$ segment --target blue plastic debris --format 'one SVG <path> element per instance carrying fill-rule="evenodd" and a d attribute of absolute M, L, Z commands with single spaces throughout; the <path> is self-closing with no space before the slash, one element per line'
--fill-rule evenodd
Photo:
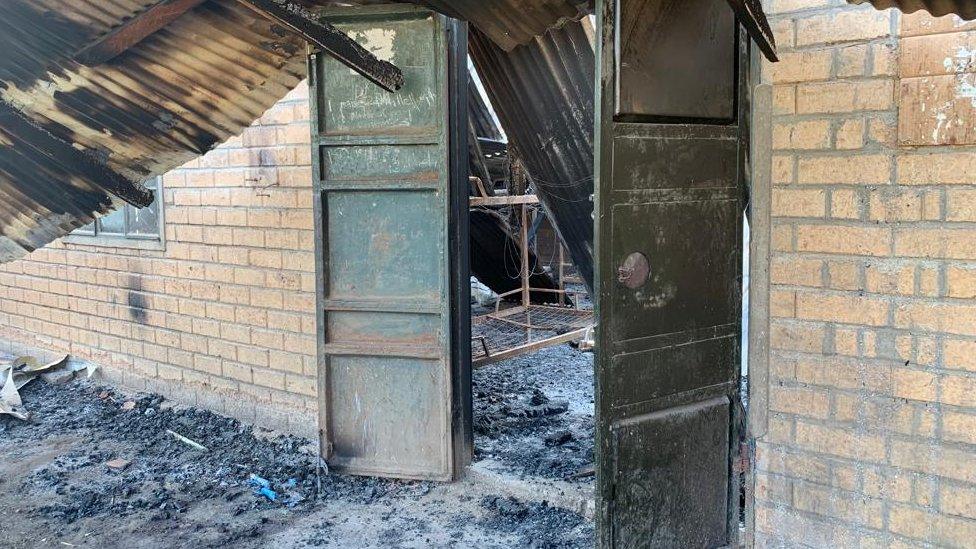
<path fill-rule="evenodd" d="M 260 495 L 265 497 L 271 501 L 276 501 L 278 497 L 277 493 L 271 488 L 271 483 L 270 481 L 252 473 L 249 477 L 248 483 L 256 487 L 255 495 Z"/>
<path fill-rule="evenodd" d="M 270 488 L 271 484 L 270 481 L 252 473 L 249 477 L 249 483 L 255 486 L 259 487 Z"/>

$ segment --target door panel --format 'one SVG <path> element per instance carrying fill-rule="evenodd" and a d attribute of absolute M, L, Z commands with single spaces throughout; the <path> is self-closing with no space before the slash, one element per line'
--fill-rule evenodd
<path fill-rule="evenodd" d="M 724 543 L 727 527 L 725 513 L 713 513 L 713 506 L 727 506 L 727 477 L 720 473 L 726 470 L 729 432 L 727 426 L 730 409 L 727 397 L 722 397 L 637 417 L 621 422 L 614 431 L 615 484 L 619 487 L 614 505 L 620 510 L 613 514 L 613 538 L 615 547 L 712 547 Z"/>
<path fill-rule="evenodd" d="M 458 387 L 461 362 L 470 356 L 459 337 L 465 302 L 457 277 L 451 278 L 464 242 L 453 235 L 468 210 L 457 207 L 467 198 L 467 179 L 451 171 L 458 160 L 455 148 L 467 153 L 454 124 L 456 106 L 450 102 L 458 80 L 450 74 L 466 49 L 457 22 L 412 6 L 375 6 L 325 11 L 327 19 L 379 56 L 404 69 L 405 86 L 391 95 L 325 55 L 313 54 L 309 60 L 313 110 L 313 159 L 315 172 L 319 329 L 320 422 L 323 450 L 332 468 L 356 474 L 450 480 L 465 457 L 456 449 L 465 443 L 456 431 L 460 422 Z M 455 196 L 460 181 L 464 197 Z"/>
<path fill-rule="evenodd" d="M 743 54 L 735 21 L 725 0 L 606 0 L 598 4 L 600 108 L 597 125 L 597 311 L 600 318 L 596 362 L 598 537 L 600 547 L 719 547 L 733 543 L 730 472 L 734 409 L 737 405 L 740 333 L 743 138 L 738 123 L 740 88 L 736 64 Z"/>
<path fill-rule="evenodd" d="M 618 78 L 616 114 L 623 115 L 732 120 L 735 115 L 734 105 L 736 42 L 736 31 L 734 15 L 726 0 L 619 0 L 619 18 L 621 23 L 615 30 L 620 50 L 615 63 Z"/>

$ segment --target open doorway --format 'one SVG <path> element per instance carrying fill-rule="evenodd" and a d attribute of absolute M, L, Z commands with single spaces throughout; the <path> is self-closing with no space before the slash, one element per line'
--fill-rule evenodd
<path fill-rule="evenodd" d="M 471 333 L 472 395 L 474 455 L 471 470 L 475 475 L 490 475 L 504 482 L 519 482 L 545 499 L 572 493 L 591 514 L 593 497 L 594 396 L 592 343 L 595 320 L 592 295 L 592 177 L 593 51 L 591 19 L 587 18 L 551 32 L 514 52 L 506 52 L 474 30 L 470 38 L 468 105 L 470 163 Z M 544 74 L 526 74 L 536 59 L 559 55 L 561 48 L 579 54 Z M 576 82 L 590 93 L 563 93 Z M 577 111 L 580 117 L 564 116 Z"/>

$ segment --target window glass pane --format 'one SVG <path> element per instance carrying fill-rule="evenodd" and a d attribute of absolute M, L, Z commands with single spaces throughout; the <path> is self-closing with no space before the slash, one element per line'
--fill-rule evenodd
<path fill-rule="evenodd" d="M 124 234 L 124 225 L 125 217 L 124 208 L 120 209 L 100 218 L 99 223 L 100 233 L 105 234 L 109 234 L 120 235 Z"/>
<path fill-rule="evenodd" d="M 86 225 L 75 230 L 74 232 L 78 234 L 89 235 L 95 235 L 96 222 L 91 223 Z"/>
<path fill-rule="evenodd" d="M 154 201 L 150 206 L 144 208 L 138 209 L 130 205 L 125 206 L 129 216 L 128 234 L 143 236 L 154 236 L 158 235 L 158 201 Z"/>

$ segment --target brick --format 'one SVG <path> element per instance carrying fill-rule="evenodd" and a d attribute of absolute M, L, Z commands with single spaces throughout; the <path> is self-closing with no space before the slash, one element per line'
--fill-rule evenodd
<path fill-rule="evenodd" d="M 852 295 L 826 295 L 814 292 L 797 292 L 797 318 L 804 320 L 816 320 L 849 324 L 880 326 L 887 325 L 889 304 L 881 299 Z"/>
<path fill-rule="evenodd" d="M 825 333 L 822 325 L 813 325 L 806 323 L 788 323 L 781 321 L 775 321 L 771 323 L 770 336 L 770 344 L 773 349 L 789 350 L 819 353 L 823 351 Z"/>
<path fill-rule="evenodd" d="M 892 233 L 887 229 L 875 227 L 855 226 L 801 225 L 797 227 L 797 247 L 798 251 L 870 256 L 883 256 L 888 255 L 891 247 Z"/>
<path fill-rule="evenodd" d="M 976 229 L 932 228 L 910 227 L 895 230 L 895 254 L 904 257 L 936 258 L 953 259 L 976 259 Z"/>
<path fill-rule="evenodd" d="M 808 120 L 792 123 L 776 123 L 773 128 L 773 148 L 777 150 L 787 150 L 796 149 L 800 150 L 815 149 L 824 149 L 830 147 L 830 137 L 831 129 L 829 120 Z"/>
<path fill-rule="evenodd" d="M 826 7 L 831 5 L 831 0 L 772 0 L 768 3 L 768 12 L 771 14 L 776 14 L 809 9 Z"/>
<path fill-rule="evenodd" d="M 949 338 L 944 341 L 943 347 L 944 363 L 947 368 L 971 371 L 976 372 L 976 341 L 954 339 Z"/>
<path fill-rule="evenodd" d="M 892 395 L 896 397 L 910 400 L 936 402 L 938 401 L 938 389 L 939 381 L 937 376 L 929 372 L 899 368 L 892 371 Z"/>
<path fill-rule="evenodd" d="M 947 410 L 943 412 L 942 424 L 943 428 L 942 436 L 945 440 L 953 442 L 959 442 L 972 445 L 976 445 L 976 415 L 969 413 L 964 413 Z"/>
<path fill-rule="evenodd" d="M 866 266 L 865 272 L 866 290 L 873 293 L 896 295 L 914 295 L 915 269 L 913 264 L 895 263 L 874 263 Z"/>
<path fill-rule="evenodd" d="M 948 296 L 958 298 L 976 298 L 976 268 L 965 268 L 953 266 L 948 266 L 946 273 L 946 277 L 948 288 Z"/>
<path fill-rule="evenodd" d="M 941 509 L 944 513 L 972 519 L 976 519 L 976 489 L 957 485 L 942 485 L 940 493 Z"/>
<path fill-rule="evenodd" d="M 829 280 L 829 287 L 842 290 L 855 290 L 860 289 L 859 277 L 860 267 L 856 262 L 844 261 L 832 261 L 827 263 L 827 272 Z"/>
<path fill-rule="evenodd" d="M 769 306 L 772 317 L 787 318 L 795 317 L 796 312 L 795 297 L 797 292 L 778 290 L 772 290 L 770 293 Z"/>
<path fill-rule="evenodd" d="M 911 302 L 913 303 L 899 304 L 895 309 L 895 326 L 900 328 L 938 332 L 961 335 L 976 336 L 976 305 L 961 305 L 937 302 Z"/>
<path fill-rule="evenodd" d="M 797 114 L 807 114 L 849 113 L 861 111 L 882 111 L 894 109 L 895 103 L 895 87 L 892 79 L 873 79 L 858 81 L 833 81 L 821 83 L 807 83 L 797 85 Z"/>
<path fill-rule="evenodd" d="M 869 202 L 870 213 L 869 217 L 871 220 L 891 222 L 908 221 L 917 221 L 922 219 L 922 212 L 924 191 L 907 188 L 891 187 L 871 191 Z"/>
<path fill-rule="evenodd" d="M 927 190 L 923 193 L 922 212 L 922 220 L 937 221 L 944 219 L 943 202 L 944 191 L 936 189 L 934 190 Z"/>
<path fill-rule="evenodd" d="M 942 153 L 910 154 L 897 157 L 897 183 L 903 185 L 976 185 L 976 154 L 968 153 Z"/>
<path fill-rule="evenodd" d="M 937 76 L 949 73 L 970 73 L 976 71 L 976 64 L 968 52 L 976 49 L 976 32 L 970 31 L 912 37 L 905 37 L 900 41 L 899 76 L 905 78 L 924 76 Z"/>
<path fill-rule="evenodd" d="M 792 189 L 774 188 L 772 192 L 772 215 L 783 217 L 823 217 L 826 211 L 825 200 L 825 191 L 817 189 Z"/>
<path fill-rule="evenodd" d="M 775 84 L 820 80 L 826 80 L 830 77 L 833 59 L 833 50 L 825 49 L 821 50 L 809 50 L 798 52 L 785 52 L 780 55 L 780 61 L 769 65 L 771 79 Z"/>
<path fill-rule="evenodd" d="M 976 222 L 976 189 L 951 189 L 946 192 L 947 199 L 946 220 L 960 222 Z"/>
<path fill-rule="evenodd" d="M 901 505 L 895 505 L 889 509 L 889 528 L 895 533 L 938 546 L 953 547 L 968 547 L 976 536 L 976 522 L 969 520 L 935 514 L 923 509 Z"/>
<path fill-rule="evenodd" d="M 862 216 L 861 211 L 864 207 L 861 195 L 857 190 L 849 189 L 831 189 L 830 194 L 829 206 L 830 206 L 829 217 L 837 219 L 860 219 Z"/>
<path fill-rule="evenodd" d="M 971 75 L 960 77 L 956 75 L 943 75 L 920 78 L 909 78 L 900 80 L 898 140 L 899 144 L 908 146 L 961 145 L 976 143 L 976 127 L 961 120 L 972 120 L 976 112 L 976 105 L 962 90 L 963 86 L 970 84 Z"/>
<path fill-rule="evenodd" d="M 770 410 L 808 417 L 824 419 L 829 415 L 829 398 L 827 392 L 808 389 L 778 387 L 770 393 Z"/>
<path fill-rule="evenodd" d="M 794 169 L 794 161 L 792 156 L 780 155 L 774 155 L 772 161 L 772 182 L 777 185 L 794 183 L 795 174 Z"/>
<path fill-rule="evenodd" d="M 838 149 L 858 149 L 864 146 L 864 138 L 866 125 L 864 119 L 853 119 L 843 121 L 838 127 L 835 133 L 835 147 Z"/>
<path fill-rule="evenodd" d="M 956 16 L 949 16 L 936 18 L 924 11 L 920 11 L 914 13 L 901 15 L 900 34 L 903 36 L 916 36 L 928 34 L 934 34 L 950 32 L 958 32 L 976 29 L 976 22 L 965 21 Z"/>
<path fill-rule="evenodd" d="M 255 368 L 253 372 L 253 379 L 255 384 L 275 389 L 285 389 L 285 374 L 261 368 Z"/>
<path fill-rule="evenodd" d="M 814 287 L 822 286 L 823 268 L 823 261 L 815 259 L 808 259 L 792 256 L 777 256 L 772 259 L 770 267 L 770 279 L 773 284 L 779 284 Z"/>
<path fill-rule="evenodd" d="M 857 355 L 858 339 L 857 329 L 846 329 L 842 327 L 837 327 L 834 332 L 834 337 L 835 353 L 844 355 L 853 356 Z"/>
<path fill-rule="evenodd" d="M 796 20 L 796 45 L 806 45 L 826 43 L 833 43 L 874 39 L 891 35 L 891 13 L 886 11 L 863 11 L 846 10 L 814 15 Z"/>
<path fill-rule="evenodd" d="M 867 462 L 882 462 L 885 458 L 885 442 L 882 436 L 863 433 L 854 433 L 847 429 L 840 429 L 798 421 L 796 425 L 796 444 L 800 447 L 813 452 L 861 460 Z"/>
<path fill-rule="evenodd" d="M 801 486 L 797 486 L 794 492 L 795 508 L 805 511 L 825 514 L 831 517 L 871 528 L 879 529 L 883 527 L 882 520 L 882 504 L 880 500 L 865 497 L 859 494 L 834 489 L 804 482 Z"/>
<path fill-rule="evenodd" d="M 796 113 L 796 88 L 793 86 L 776 86 L 773 90 L 773 115 L 789 115 Z"/>
<path fill-rule="evenodd" d="M 962 407 L 976 408 L 976 378 L 957 375 L 946 375 L 942 381 L 942 386 L 941 403 Z M 976 471 L 976 465 L 972 468 Z"/>
<path fill-rule="evenodd" d="M 804 358 L 796 362 L 796 375 L 797 381 L 812 385 L 848 390 L 852 389 L 882 392 L 888 391 L 891 383 L 891 368 L 852 359 L 818 357 L 820 358 Z"/>
<path fill-rule="evenodd" d="M 836 156 L 801 158 L 798 164 L 797 182 L 801 184 L 851 184 L 855 185 L 886 184 L 892 179 L 890 173 L 892 162 L 888 155 L 856 155 L 854 156 Z"/>
<path fill-rule="evenodd" d="M 886 467 L 866 467 L 863 474 L 864 492 L 867 496 L 885 498 L 893 501 L 906 502 L 912 502 L 913 483 L 911 475 L 897 469 Z"/>
<path fill-rule="evenodd" d="M 847 78 L 861 76 L 867 74 L 867 64 L 869 47 L 865 45 L 854 45 L 837 50 L 836 59 L 836 76 L 840 78 Z"/>

